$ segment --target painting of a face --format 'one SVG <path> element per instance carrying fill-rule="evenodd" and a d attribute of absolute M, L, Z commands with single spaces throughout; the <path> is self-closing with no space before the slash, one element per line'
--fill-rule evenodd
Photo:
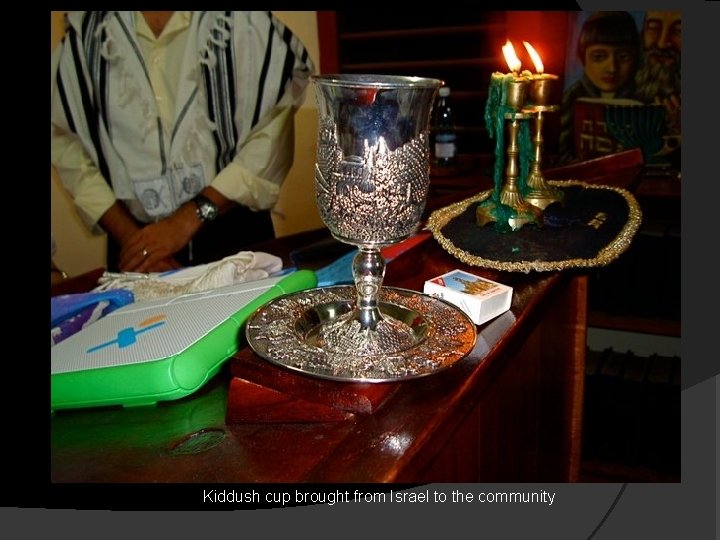
<path fill-rule="evenodd" d="M 633 76 L 636 62 L 636 57 L 633 51 L 627 47 L 620 47 L 603 44 L 589 45 L 585 52 L 585 72 L 592 83 L 602 92 L 613 93 L 627 84 Z"/>

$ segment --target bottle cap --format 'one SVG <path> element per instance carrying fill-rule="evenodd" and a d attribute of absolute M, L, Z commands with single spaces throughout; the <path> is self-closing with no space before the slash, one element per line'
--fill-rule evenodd
<path fill-rule="evenodd" d="M 439 89 L 439 96 L 444 97 L 445 97 L 449 96 L 450 92 L 450 87 L 444 86 Z"/>

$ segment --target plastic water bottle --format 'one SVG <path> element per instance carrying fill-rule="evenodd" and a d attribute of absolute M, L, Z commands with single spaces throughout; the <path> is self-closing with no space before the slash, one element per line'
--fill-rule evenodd
<path fill-rule="evenodd" d="M 435 112 L 435 116 L 434 129 L 435 133 L 434 144 L 434 155 L 436 164 L 440 166 L 450 166 L 454 164 L 456 160 L 457 148 L 457 136 L 453 110 L 450 101 L 450 87 L 444 86 L 439 89 L 438 95 L 439 97 Z"/>

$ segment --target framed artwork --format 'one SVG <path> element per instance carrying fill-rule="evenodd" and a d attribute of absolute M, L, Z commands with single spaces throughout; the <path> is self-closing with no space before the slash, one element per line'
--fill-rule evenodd
<path fill-rule="evenodd" d="M 585 11 L 572 13 L 568 36 L 563 94 L 561 106 L 561 123 L 559 147 L 562 162 L 582 160 L 635 147 L 641 147 L 646 164 L 668 166 L 679 163 L 681 128 L 680 124 L 681 72 L 681 13 L 668 11 Z"/>

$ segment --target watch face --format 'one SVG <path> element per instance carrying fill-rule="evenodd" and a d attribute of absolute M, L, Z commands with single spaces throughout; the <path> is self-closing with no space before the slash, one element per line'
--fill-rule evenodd
<path fill-rule="evenodd" d="M 203 221 L 211 221 L 217 217 L 218 213 L 218 209 L 216 205 L 209 200 L 204 197 L 198 196 L 196 199 L 197 209 L 199 218 Z"/>
<path fill-rule="evenodd" d="M 217 209 L 214 204 L 209 203 L 205 203 L 202 208 L 205 219 L 210 220 L 214 219 L 217 215 Z"/>

